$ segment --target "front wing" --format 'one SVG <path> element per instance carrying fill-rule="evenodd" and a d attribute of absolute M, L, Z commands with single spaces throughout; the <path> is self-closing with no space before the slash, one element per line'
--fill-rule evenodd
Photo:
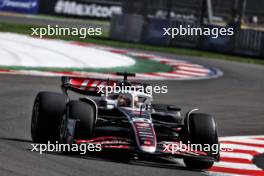
<path fill-rule="evenodd" d="M 190 149 L 189 149 L 187 145 L 186 146 L 185 150 L 180 150 L 175 146 L 184 145 L 179 141 L 162 141 L 157 143 L 157 147 L 155 152 L 150 154 L 152 155 L 163 156 L 170 156 L 179 158 L 183 158 L 188 157 L 204 159 L 205 160 L 218 161 L 218 157 L 209 156 L 208 153 L 200 151 L 194 151 Z M 98 137 L 86 140 L 76 140 L 77 145 L 78 144 L 100 144 L 102 149 L 106 151 L 111 150 L 116 150 L 121 149 L 130 151 L 135 153 L 142 154 L 149 154 L 151 153 L 146 153 L 139 150 L 136 144 L 136 142 L 130 139 L 121 137 L 111 136 L 104 136 L 102 137 Z"/>

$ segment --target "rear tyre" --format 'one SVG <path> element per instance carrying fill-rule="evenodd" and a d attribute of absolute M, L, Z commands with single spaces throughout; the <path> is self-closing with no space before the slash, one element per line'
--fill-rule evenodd
<path fill-rule="evenodd" d="M 62 116 L 66 106 L 67 100 L 67 96 L 63 94 L 50 92 L 40 92 L 36 97 L 34 103 L 32 115 L 31 126 L 31 134 L 33 142 L 40 143 L 46 143 L 49 141 L 54 142 L 58 140 L 59 140 L 59 127 L 61 119 Z"/>
<path fill-rule="evenodd" d="M 189 115 L 191 116 L 185 118 L 185 129 L 187 130 L 188 142 L 189 140 L 191 144 L 201 144 L 202 146 L 210 144 L 209 145 L 211 146 L 216 144 L 220 144 L 218 142 L 218 137 L 217 133 L 216 126 L 214 119 L 211 115 L 199 113 L 193 113 Z M 186 158 L 185 157 L 184 162 L 188 168 L 197 169 L 208 169 L 212 167 L 215 161 L 211 161 L 194 158 Z M 207 155 L 212 156 L 210 152 Z"/>
<path fill-rule="evenodd" d="M 74 135 L 74 139 L 87 139 L 91 138 L 94 134 L 94 130 L 95 116 L 94 108 L 90 104 L 80 101 L 70 101 L 68 105 L 68 118 L 75 120 L 76 120 L 76 123 Z"/>

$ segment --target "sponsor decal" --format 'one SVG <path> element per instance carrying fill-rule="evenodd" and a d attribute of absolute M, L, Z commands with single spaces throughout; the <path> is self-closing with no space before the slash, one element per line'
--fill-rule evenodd
<path fill-rule="evenodd" d="M 144 128 L 150 128 L 150 124 L 148 123 L 141 122 L 137 122 L 136 125 L 137 127 Z"/>
<path fill-rule="evenodd" d="M 38 12 L 39 0 L 0 0 L 0 10 L 7 11 L 17 12 L 26 13 L 36 13 Z"/>
<path fill-rule="evenodd" d="M 68 1 L 60 0 L 55 3 L 55 5 L 54 10 L 55 14 L 69 15 L 86 17 L 105 18 L 111 18 L 113 14 L 121 14 L 122 12 L 122 8 L 120 5 L 106 4 L 101 4 L 90 2 L 84 2 Z"/>

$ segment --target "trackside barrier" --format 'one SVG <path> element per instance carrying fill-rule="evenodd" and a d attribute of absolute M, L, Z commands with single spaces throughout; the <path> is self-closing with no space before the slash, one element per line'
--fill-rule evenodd
<path fill-rule="evenodd" d="M 263 48 L 263 32 L 252 30 L 244 29 L 237 32 L 235 40 L 235 53 L 237 54 L 255 56 L 260 56 L 261 53 Z"/>
<path fill-rule="evenodd" d="M 264 34 L 262 32 L 262 43 L 261 56 L 264 57 Z"/>
<path fill-rule="evenodd" d="M 234 40 L 235 36 L 221 35 L 219 34 L 217 38 L 218 39 L 214 38 L 213 39 L 214 35 L 202 36 L 201 37 L 201 45 L 200 49 L 213 51 L 225 53 L 232 53 L 234 50 Z M 212 25 L 205 25 L 204 28 L 208 28 L 212 30 L 214 28 L 219 28 L 217 29 L 223 28 L 222 26 Z"/>
<path fill-rule="evenodd" d="M 114 15 L 111 20 L 110 34 L 110 38 L 112 39 L 126 41 L 136 42 L 140 42 L 143 28 L 144 21 L 143 16 L 137 15 L 131 15 L 126 14 L 122 15 Z"/>
<path fill-rule="evenodd" d="M 164 32 L 163 28 L 167 28 L 170 27 L 170 21 L 166 19 L 154 18 L 148 18 L 146 23 L 145 25 L 144 32 L 142 38 L 142 42 L 146 44 L 157 45 L 169 45 L 170 43 L 170 36 L 163 36 Z"/>
<path fill-rule="evenodd" d="M 114 15 L 111 20 L 110 34 L 110 38 L 112 39 L 119 40 L 125 40 L 126 24 L 126 15 Z"/>
<path fill-rule="evenodd" d="M 143 16 L 137 15 L 130 15 L 124 14 L 122 15 L 116 15 L 112 18 L 111 25 L 110 37 L 114 39 L 126 41 L 140 42 L 146 44 L 166 46 L 172 46 L 214 51 L 224 53 L 240 55 L 246 55 L 258 57 L 264 57 L 264 32 L 256 31 L 255 30 L 243 29 L 234 31 L 234 35 L 218 35 L 217 39 L 210 35 L 206 36 L 206 35 L 201 36 L 199 35 L 186 35 L 182 36 L 178 35 L 173 38 L 168 35 L 163 35 L 165 31 L 164 32 L 163 28 L 177 28 L 181 25 L 183 27 L 189 27 L 196 28 L 200 27 L 205 28 L 220 28 L 220 26 L 214 25 L 210 25 L 200 26 L 193 23 L 170 20 L 158 18 L 149 17 L 144 20 Z"/>
<path fill-rule="evenodd" d="M 14 12 L 18 13 L 35 14 L 39 12 L 39 0 L 11 0 L 13 1 L 7 0 L 0 0 L 0 11 Z"/>
<path fill-rule="evenodd" d="M 40 4 L 39 13 L 43 14 L 54 15 L 60 16 L 81 18 L 88 19 L 90 18 L 95 19 L 102 19 L 106 20 L 110 19 L 113 15 L 114 14 L 121 14 L 122 12 L 122 3 L 120 2 L 107 1 L 87 0 L 39 0 Z"/>
<path fill-rule="evenodd" d="M 200 36 L 196 35 L 188 35 L 180 36 L 181 35 L 177 36 L 171 40 L 171 45 L 174 46 L 182 47 L 193 48 L 198 48 L 199 46 L 200 40 Z M 187 29 L 188 27 L 188 26 L 192 28 L 198 28 L 202 27 L 198 24 L 187 22 L 178 21 L 172 20 L 171 23 L 172 28 L 176 27 L 179 28 L 181 26 Z"/>

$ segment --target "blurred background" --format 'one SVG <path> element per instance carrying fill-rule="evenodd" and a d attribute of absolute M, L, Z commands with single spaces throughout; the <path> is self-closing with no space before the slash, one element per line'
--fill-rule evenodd
<path fill-rule="evenodd" d="M 81 27 L 83 26 L 102 27 L 104 32 L 104 39 L 118 41 L 130 42 L 136 45 L 137 43 L 158 46 L 168 46 L 178 48 L 191 48 L 197 50 L 201 50 L 217 52 L 232 55 L 240 55 L 257 57 L 259 58 L 264 56 L 264 0 L 0 0 L 0 8 L 1 14 L 0 21 L 10 23 L 14 22 L 25 24 L 25 23 L 39 25 L 56 24 L 60 24 L 64 26 L 72 26 Z M 173 39 L 167 36 L 163 36 L 163 27 L 180 27 L 178 25 L 196 27 L 207 27 L 211 28 L 220 27 L 233 27 L 236 35 L 230 36 L 220 36 L 216 39 L 212 39 L 212 36 L 178 36 Z M 11 13 L 30 14 L 38 15 L 40 18 L 31 18 L 23 21 L 21 16 L 15 17 L 9 15 L 8 19 L 6 12 Z M 55 16 L 62 20 L 56 20 L 49 18 Z"/>

